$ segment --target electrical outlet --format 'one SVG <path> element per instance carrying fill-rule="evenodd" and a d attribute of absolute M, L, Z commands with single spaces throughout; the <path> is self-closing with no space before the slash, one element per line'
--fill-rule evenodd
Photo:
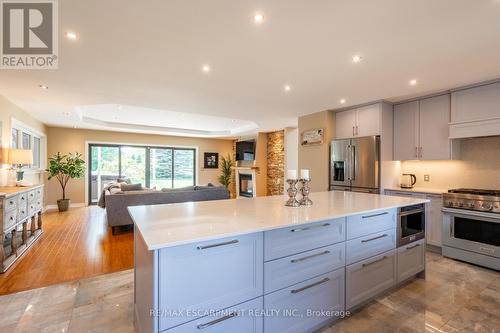
<path fill-rule="evenodd" d="M 424 175 L 424 180 L 425 182 L 429 182 L 430 180 L 430 175 Z"/>

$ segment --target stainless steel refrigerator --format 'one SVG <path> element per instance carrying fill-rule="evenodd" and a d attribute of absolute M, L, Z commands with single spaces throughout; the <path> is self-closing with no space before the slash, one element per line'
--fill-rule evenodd
<path fill-rule="evenodd" d="M 380 193 L 380 136 L 365 137 L 346 139 L 332 140 L 330 148 L 330 190 L 338 190 L 375 193 Z"/>

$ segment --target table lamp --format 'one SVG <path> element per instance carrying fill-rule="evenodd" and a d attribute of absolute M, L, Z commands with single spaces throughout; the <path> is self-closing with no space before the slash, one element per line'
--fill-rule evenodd
<path fill-rule="evenodd" d="M 24 172 L 22 169 L 22 165 L 29 165 L 33 163 L 33 155 L 32 150 L 28 149 L 27 150 L 21 149 L 11 149 L 8 154 L 8 163 L 17 166 L 16 176 L 17 174 L 17 181 L 23 181 Z"/>

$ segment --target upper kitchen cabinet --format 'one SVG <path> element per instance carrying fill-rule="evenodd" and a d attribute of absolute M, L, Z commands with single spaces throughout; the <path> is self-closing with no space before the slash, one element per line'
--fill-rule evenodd
<path fill-rule="evenodd" d="M 335 114 L 335 138 L 349 138 L 355 136 L 356 116 L 356 110 L 349 110 L 345 111 L 339 112 Z"/>
<path fill-rule="evenodd" d="M 394 106 L 394 160 L 407 160 L 418 159 L 418 154 L 419 114 L 419 100 L 411 102 L 400 104 Z"/>
<path fill-rule="evenodd" d="M 450 138 L 461 138 L 500 135 L 500 82 L 497 82 L 460 90 L 453 91 L 451 97 L 451 111 Z"/>
<path fill-rule="evenodd" d="M 446 160 L 454 158 L 458 155 L 452 148 L 452 143 L 449 137 L 450 105 L 450 94 L 443 95 L 400 104 L 394 107 L 394 160 Z"/>
<path fill-rule="evenodd" d="M 420 159 L 427 160 L 439 160 L 451 158 L 451 143 L 449 139 L 450 105 L 450 94 L 420 100 L 419 123 Z"/>
<path fill-rule="evenodd" d="M 375 104 L 366 106 L 350 110 L 338 112 L 335 115 L 335 120 L 336 138 L 343 138 L 360 137 L 377 135 L 381 135 L 381 128 L 380 124 L 381 120 L 381 106 L 380 102 Z"/>

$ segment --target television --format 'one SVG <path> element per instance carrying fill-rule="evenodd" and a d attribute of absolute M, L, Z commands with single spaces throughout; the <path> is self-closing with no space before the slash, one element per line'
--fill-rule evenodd
<path fill-rule="evenodd" d="M 247 141 L 242 141 L 236 142 L 236 160 L 239 161 L 251 161 L 255 160 L 255 140 L 245 140 Z"/>

